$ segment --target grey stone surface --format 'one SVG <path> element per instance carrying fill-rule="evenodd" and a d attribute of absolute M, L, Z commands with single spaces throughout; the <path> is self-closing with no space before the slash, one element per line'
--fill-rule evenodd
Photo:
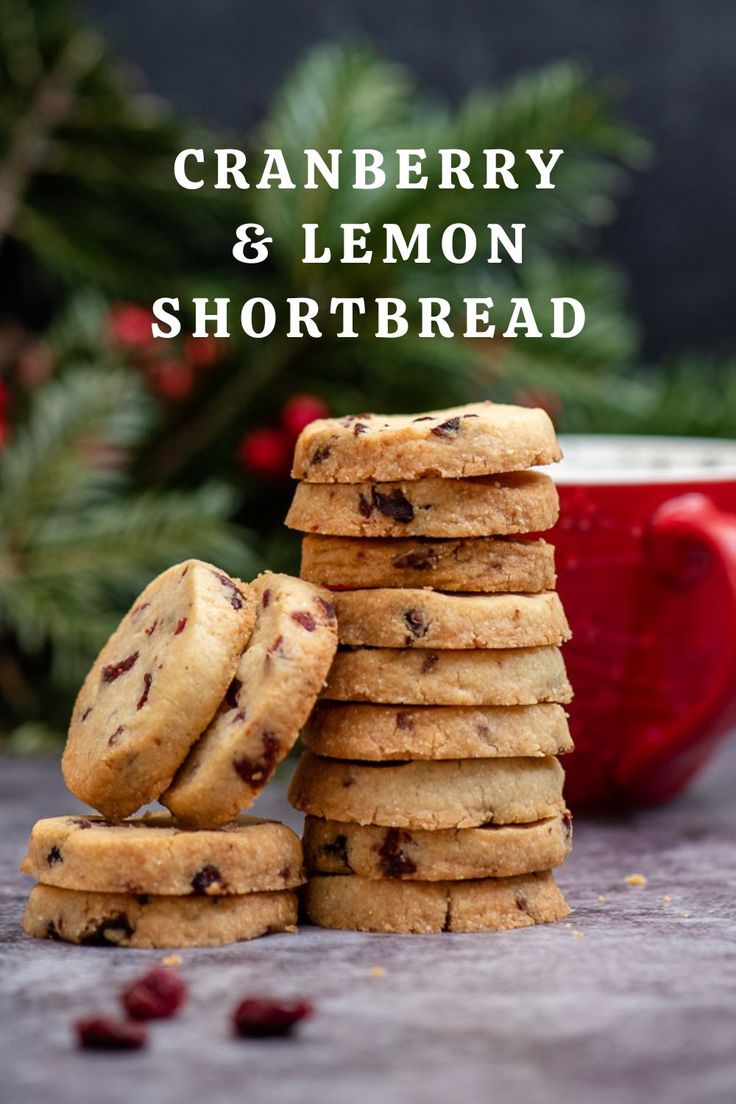
<path fill-rule="evenodd" d="M 75 1015 L 115 1010 L 116 994 L 125 981 L 162 957 L 162 952 L 84 948 L 27 939 L 18 928 L 29 881 L 15 872 L 33 820 L 79 807 L 65 792 L 55 763 L 0 760 L 0 1050 L 0 1099 L 8 1104 L 131 1104 L 242 1101 L 246 1104 L 566 1104 L 692 1104 L 731 1104 L 736 1094 L 735 804 L 736 746 L 731 745 L 683 799 L 663 809 L 611 822 L 577 820 L 574 852 L 559 878 L 575 911 L 569 922 L 510 933 L 399 937 L 304 930 L 297 936 L 278 935 L 231 947 L 182 952 L 192 999 L 178 1019 L 153 1026 L 150 1049 L 136 1054 L 94 1054 L 75 1051 L 70 1026 Z M 319 1010 L 294 1041 L 244 1042 L 230 1038 L 227 1015 L 240 996 L 255 992 L 306 995 Z M 268 790 L 259 808 L 269 815 L 289 816 L 281 785 Z M 624 880 L 633 871 L 647 875 L 647 886 L 631 889 Z M 370 975 L 374 965 L 386 969 L 382 978 Z"/>

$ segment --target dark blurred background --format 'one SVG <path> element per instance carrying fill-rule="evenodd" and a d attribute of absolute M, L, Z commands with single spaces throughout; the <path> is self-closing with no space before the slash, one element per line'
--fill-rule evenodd
<path fill-rule="evenodd" d="M 655 359 L 687 349 L 731 352 L 734 302 L 732 273 L 736 239 L 733 194 L 736 183 L 736 71 L 734 65 L 736 6 L 732 0 L 646 0 L 642 2 L 573 0 L 509 2 L 490 0 L 315 0 L 308 4 L 279 0 L 259 4 L 230 0 L 85 0 L 83 7 L 110 38 L 119 53 L 142 71 L 151 90 L 164 96 L 183 112 L 242 132 L 257 121 L 286 72 L 317 42 L 363 35 L 375 42 L 388 57 L 406 64 L 425 88 L 455 100 L 473 86 L 498 83 L 522 71 L 567 57 L 585 63 L 595 76 L 613 79 L 624 95 L 620 116 L 636 125 L 651 139 L 657 155 L 649 170 L 637 176 L 622 201 L 618 219 L 602 236 L 603 252 L 622 263 L 630 278 L 632 306 L 642 326 L 644 357 Z"/>
<path fill-rule="evenodd" d="M 736 433 L 736 351 L 731 331 L 735 164 L 734 0 L 524 3 L 357 0 L 242 2 L 226 0 L 0 0 L 0 742 L 24 750 L 59 743 L 76 690 L 100 644 L 145 582 L 172 562 L 196 555 L 246 579 L 262 568 L 297 571 L 300 542 L 282 525 L 292 493 L 290 458 L 299 429 L 316 417 L 364 410 L 419 411 L 485 398 L 546 407 L 561 431 L 733 437 Z M 343 221 L 431 223 L 431 267 L 367 265 L 330 264 L 318 273 L 301 263 L 301 223 L 314 220 L 313 193 L 302 190 L 185 191 L 173 179 L 172 164 L 180 149 L 246 147 L 253 177 L 263 148 L 279 147 L 298 168 L 303 148 L 461 147 L 477 158 L 484 146 L 564 148 L 554 190 L 538 192 L 520 157 L 518 190 L 356 192 L 347 179 L 318 197 L 319 230 L 337 257 Z M 544 336 L 533 341 L 438 339 L 417 336 L 417 297 L 439 294 L 455 305 L 478 293 L 494 295 L 499 333 L 513 295 L 529 297 Z M 376 340 L 369 316 L 357 339 L 341 340 L 323 310 L 321 338 L 288 339 L 283 324 L 286 299 L 301 294 L 326 304 L 333 295 L 365 296 L 369 315 L 376 296 L 395 295 L 407 302 L 410 329 L 400 341 Z M 467 265 L 451 265 L 435 246 L 442 227 L 461 220 L 481 231 L 489 221 L 526 223 L 525 263 L 489 269 L 482 251 Z M 229 298 L 234 312 L 251 296 L 272 300 L 281 322 L 266 340 L 247 339 L 235 319 L 228 339 L 192 336 L 194 296 Z M 252 219 L 275 237 L 268 263 L 249 270 L 231 257 L 234 229 Z M 549 337 L 550 297 L 578 297 L 586 309 L 586 329 L 569 343 Z M 151 304 L 160 295 L 181 297 L 183 333 L 169 342 L 153 338 Z"/>

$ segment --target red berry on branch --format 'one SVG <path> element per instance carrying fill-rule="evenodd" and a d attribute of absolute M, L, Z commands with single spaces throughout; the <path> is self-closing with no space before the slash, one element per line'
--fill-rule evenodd
<path fill-rule="evenodd" d="M 10 390 L 7 384 L 4 380 L 0 379 L 0 418 L 6 413 L 10 405 Z"/>
<path fill-rule="evenodd" d="M 185 356 L 188 362 L 198 368 L 204 368 L 209 367 L 220 359 L 226 344 L 225 340 L 209 335 L 201 338 L 187 336 L 185 340 Z"/>
<path fill-rule="evenodd" d="M 120 303 L 114 305 L 109 309 L 106 320 L 106 330 L 113 343 L 129 349 L 141 349 L 149 347 L 154 341 L 151 326 L 155 319 L 151 311 L 135 303 Z"/>
<path fill-rule="evenodd" d="M 316 395 L 310 394 L 296 394 L 289 399 L 283 407 L 281 415 L 281 422 L 283 430 L 293 439 L 297 438 L 305 426 L 318 419 L 329 417 L 329 408 L 323 399 Z"/>
<path fill-rule="evenodd" d="M 187 995 L 187 987 L 177 971 L 167 967 L 156 967 L 129 984 L 123 992 L 121 998 L 124 1007 L 130 1019 L 139 1020 L 162 1019 L 172 1017 L 185 1002 Z"/>
<path fill-rule="evenodd" d="M 292 453 L 290 441 L 282 431 L 274 428 L 262 428 L 250 432 L 243 437 L 238 446 L 237 452 L 240 461 L 244 468 L 253 474 L 264 476 L 271 479 L 286 478 L 289 473 Z"/>
<path fill-rule="evenodd" d="M 190 364 L 174 360 L 166 360 L 158 362 L 153 362 L 148 369 L 148 374 L 152 389 L 160 396 L 168 401 L 179 402 L 188 399 L 194 384 L 194 371 Z"/>

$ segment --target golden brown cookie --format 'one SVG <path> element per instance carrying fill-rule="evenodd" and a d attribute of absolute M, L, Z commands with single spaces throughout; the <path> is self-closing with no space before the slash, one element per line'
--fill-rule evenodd
<path fill-rule="evenodd" d="M 566 813 L 528 824 L 440 830 L 434 831 L 352 824 L 308 816 L 305 823 L 304 838 L 305 862 L 310 873 L 355 874 L 362 878 L 418 881 L 459 880 L 504 877 L 549 869 L 560 865 L 570 851 L 572 836 L 572 817 Z"/>
<path fill-rule="evenodd" d="M 270 933 L 296 930 L 297 910 L 296 893 L 287 890 L 227 896 L 156 896 L 85 892 L 38 884 L 32 889 L 23 920 L 23 929 L 31 936 L 65 941 L 88 946 L 110 946 L 144 948 L 215 946 L 253 938 Z"/>
<path fill-rule="evenodd" d="M 422 759 L 434 760 L 509 757 L 536 757 L 562 754 L 573 750 L 566 714 L 560 704 L 544 703 L 522 706 L 423 706 L 411 708 L 369 704 L 345 704 L 322 701 L 314 710 L 302 734 L 304 744 L 316 754 L 332 758 L 368 761 Z"/>
<path fill-rule="evenodd" d="M 62 762 L 64 778 L 72 793 L 111 819 L 127 816 L 162 793 L 199 735 L 211 720 L 230 683 L 253 622 L 253 604 L 244 590 L 218 568 L 195 559 L 172 567 L 149 584 L 102 649 L 77 697 Z"/>
<path fill-rule="evenodd" d="M 298 837 L 285 824 L 248 816 L 214 831 L 181 829 L 168 815 L 152 815 L 114 823 L 95 816 L 75 815 L 38 820 L 31 833 L 28 852 L 20 869 L 45 884 L 69 889 L 110 893 L 169 895 L 228 895 L 293 888 L 303 882 L 301 846 Z"/>
<path fill-rule="evenodd" d="M 425 705 L 519 705 L 545 701 L 563 703 L 570 701 L 572 694 L 561 653 L 556 646 L 478 651 L 450 650 L 357 648 L 337 652 L 323 696 L 328 700 Z"/>
<path fill-rule="evenodd" d="M 415 415 L 391 415 L 369 414 L 317 420 L 304 427 L 297 441 L 292 474 L 295 478 L 317 483 L 356 483 L 364 481 L 401 479 L 416 480 L 432 477 L 457 478 L 516 471 L 557 461 L 562 455 L 551 420 L 544 410 L 497 404 L 487 401 Z"/>
<path fill-rule="evenodd" d="M 467 932 L 494 931 L 520 928 L 564 918 L 570 911 L 551 873 L 543 872 L 507 878 L 464 881 L 408 882 L 392 880 L 376 881 L 348 875 L 319 875 L 309 878 L 305 893 L 305 913 L 313 923 L 328 928 L 361 931 L 402 933 Z"/>
<path fill-rule="evenodd" d="M 313 534 L 304 536 L 302 543 L 301 576 L 314 583 L 336 589 L 392 587 L 426 587 L 446 591 L 483 593 L 506 592 L 534 593 L 555 588 L 554 547 L 542 540 L 515 540 L 511 538 L 480 538 L 432 540 L 421 538 L 406 539 L 392 538 L 331 537 Z"/>
<path fill-rule="evenodd" d="M 252 803 L 292 747 L 323 686 L 337 645 L 337 626 L 331 593 L 306 582 L 286 575 L 264 573 L 251 586 L 256 606 L 256 621 L 248 644 L 242 655 L 232 683 L 215 718 L 194 747 L 161 800 L 181 821 L 198 826 L 226 823 Z"/>
<path fill-rule="evenodd" d="M 435 829 L 476 827 L 486 824 L 526 823 L 556 815 L 564 811 L 562 792 L 564 773 L 558 761 L 551 756 L 540 759 L 522 758 L 394 762 L 366 764 L 323 758 L 304 752 L 289 789 L 289 800 L 295 809 L 324 819 L 390 827 Z"/>
<path fill-rule="evenodd" d="M 443 593 L 430 590 L 381 588 L 336 592 L 335 599 L 340 643 L 348 645 L 388 648 L 479 649 L 499 649 L 563 644 L 570 636 L 570 630 L 558 594 L 552 591 L 533 595 L 515 594 L 476 595 Z"/>
<path fill-rule="evenodd" d="M 558 495 L 554 484 L 548 476 L 535 472 L 520 472 L 499 476 L 480 477 L 473 479 L 427 479 L 416 482 L 396 481 L 382 483 L 332 484 L 299 483 L 286 520 L 287 526 L 304 532 L 351 537 L 473 537 L 540 532 L 554 526 L 558 516 Z"/>

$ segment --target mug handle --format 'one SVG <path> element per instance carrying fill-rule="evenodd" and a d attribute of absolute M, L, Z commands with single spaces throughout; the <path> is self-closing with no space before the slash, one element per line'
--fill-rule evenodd
<path fill-rule="evenodd" d="M 689 713 L 679 730 L 668 734 L 667 749 L 670 754 L 672 775 L 688 779 L 702 760 L 702 734 L 716 722 L 724 709 L 733 701 L 736 682 L 736 515 L 722 511 L 705 494 L 687 493 L 664 502 L 652 516 L 646 536 L 646 551 L 650 568 L 662 577 L 682 587 L 695 586 L 715 566 L 723 582 L 722 600 L 729 612 L 731 634 L 718 669 L 714 674 L 712 688 L 699 704 L 697 713 Z M 652 763 L 661 759 L 662 743 L 655 741 L 656 746 L 646 745 L 632 749 L 625 767 L 627 774 L 645 778 Z M 697 742 L 697 763 L 688 753 L 690 746 Z M 709 741 L 715 743 L 722 731 L 716 728 Z"/>

